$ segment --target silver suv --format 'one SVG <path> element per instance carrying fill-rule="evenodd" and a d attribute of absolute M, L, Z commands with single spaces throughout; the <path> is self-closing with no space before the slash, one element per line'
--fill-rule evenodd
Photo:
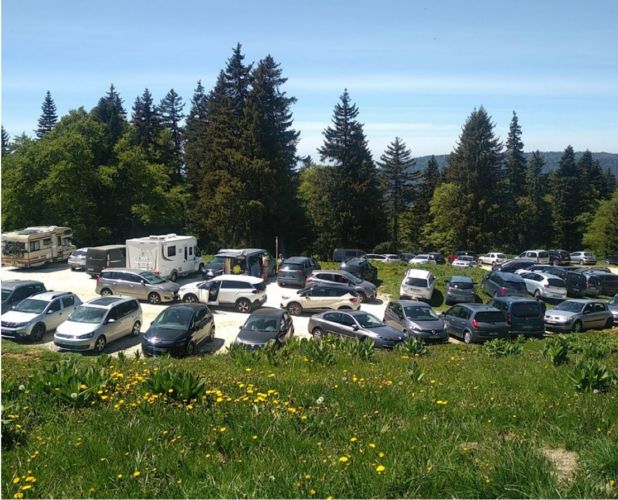
<path fill-rule="evenodd" d="M 211 305 L 223 305 L 234 306 L 238 312 L 247 313 L 265 303 L 267 299 L 266 288 L 264 280 L 256 277 L 243 275 L 227 275 L 223 274 L 207 281 L 190 283 L 183 286 L 179 289 L 179 299 L 184 302 L 193 303 L 199 302 Z"/>
<path fill-rule="evenodd" d="M 1 316 L 1 330 L 2 336 L 17 338 L 27 337 L 31 340 L 40 341 L 46 332 L 56 329 L 82 301 L 72 292 L 44 292 L 25 299 L 12 309 Z"/>
<path fill-rule="evenodd" d="M 140 333 L 142 321 L 142 310 L 138 301 L 134 298 L 111 296 L 93 299 L 75 309 L 68 319 L 58 327 L 54 336 L 54 344 L 62 349 L 77 351 L 93 350 L 100 354 L 108 343 L 128 335 L 137 337 Z"/>
<path fill-rule="evenodd" d="M 126 295 L 147 301 L 153 304 L 159 304 L 162 302 L 171 302 L 177 299 L 178 293 L 180 286 L 173 282 L 161 278 L 151 272 L 138 269 L 115 268 L 103 270 L 97 278 L 97 282 L 95 292 L 103 296 L 116 295 Z"/>

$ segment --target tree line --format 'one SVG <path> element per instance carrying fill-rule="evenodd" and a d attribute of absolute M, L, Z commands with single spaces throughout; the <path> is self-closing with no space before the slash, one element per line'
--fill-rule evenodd
<path fill-rule="evenodd" d="M 198 81 L 185 116 L 183 100 L 172 88 L 157 105 L 148 88 L 134 100 L 130 116 L 113 84 L 90 112 L 81 107 L 58 119 L 52 95 L 46 92 L 35 138 L 23 135 L 10 139 L 2 127 L 3 230 L 38 224 L 68 225 L 74 229 L 76 242 L 85 245 L 118 242 L 130 237 L 166 232 L 187 232 L 198 235 L 202 248 L 210 252 L 222 247 L 264 247 L 274 250 L 275 236 L 286 253 L 308 253 L 327 258 L 335 247 L 352 247 L 385 252 L 432 250 L 447 252 L 457 249 L 517 251 L 532 247 L 580 248 L 584 243 L 600 253 L 618 248 L 616 179 L 587 150 L 577 162 L 572 146 L 564 150 L 558 168 L 544 175 L 542 154 L 537 150 L 527 162 L 523 154 L 522 129 L 514 112 L 505 144 L 496 137 L 490 115 L 481 107 L 472 111 L 443 170 L 432 156 L 425 170 L 417 170 L 412 152 L 401 138 L 395 137 L 377 161 L 373 159 L 357 108 L 346 89 L 334 108 L 331 125 L 324 130 L 324 142 L 318 150 L 320 164 L 297 154 L 299 134 L 293 127 L 292 105 L 297 101 L 283 90 L 286 80 L 279 64 L 269 55 L 255 63 L 246 63 L 240 44 L 235 47 L 210 92 Z"/>

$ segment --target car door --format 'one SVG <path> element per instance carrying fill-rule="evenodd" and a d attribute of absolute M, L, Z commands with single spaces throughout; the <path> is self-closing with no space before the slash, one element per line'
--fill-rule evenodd
<path fill-rule="evenodd" d="M 446 325 L 447 333 L 454 335 L 456 334 L 456 326 L 455 322 L 458 316 L 461 306 L 453 306 L 444 313 L 444 320 Z"/>
<path fill-rule="evenodd" d="M 220 286 L 218 296 L 218 300 L 220 304 L 227 304 L 235 302 L 234 293 L 234 286 L 231 280 L 223 279 L 220 282 Z"/>
<path fill-rule="evenodd" d="M 341 335 L 345 337 L 353 339 L 356 338 L 360 338 L 358 332 L 359 328 L 356 322 L 352 316 L 344 312 L 340 312 L 338 320 L 338 330 Z"/>
<path fill-rule="evenodd" d="M 385 309 L 383 320 L 385 324 L 392 327 L 396 327 L 397 321 L 397 316 L 395 310 L 395 302 L 390 302 Z"/>
<path fill-rule="evenodd" d="M 61 297 L 62 309 L 63 307 L 62 321 L 60 322 L 64 322 L 80 303 L 79 299 L 76 300 L 76 296 L 71 294 Z"/>
<path fill-rule="evenodd" d="M 589 303 L 584 306 L 582 313 L 581 319 L 582 323 L 585 328 L 594 328 L 595 324 L 594 311 L 594 303 Z"/>
<path fill-rule="evenodd" d="M 68 312 L 64 310 L 60 297 L 52 301 L 48 306 L 46 312 L 45 321 L 46 327 L 48 331 L 56 329 L 68 316 Z"/>
<path fill-rule="evenodd" d="M 219 294 L 221 285 L 221 281 L 208 281 L 198 285 L 198 298 L 199 302 L 211 305 L 219 305 Z"/>
<path fill-rule="evenodd" d="M 607 308 L 606 304 L 599 302 L 593 304 L 593 312 L 591 315 L 593 318 L 595 328 L 601 328 L 605 326 L 608 317 Z"/>
<path fill-rule="evenodd" d="M 104 334 L 108 343 L 113 342 L 121 336 L 121 331 L 122 327 L 120 319 L 121 319 L 121 312 L 118 304 L 112 307 L 109 311 L 107 316 L 105 322 Z"/>
<path fill-rule="evenodd" d="M 204 341 L 208 334 L 208 326 L 206 318 L 207 316 L 207 308 L 199 308 L 194 312 L 192 320 L 190 324 L 191 332 L 191 338 L 196 344 L 200 344 Z"/>
<path fill-rule="evenodd" d="M 320 327 L 323 329 L 324 333 L 333 333 L 338 335 L 342 335 L 340 317 L 341 314 L 338 312 L 329 312 L 322 315 L 320 323 Z"/>
<path fill-rule="evenodd" d="M 328 288 L 324 287 L 317 287 L 308 290 L 305 294 L 302 304 L 303 309 L 315 310 L 327 308 L 323 305 L 328 303 L 330 299 L 327 295 Z"/>

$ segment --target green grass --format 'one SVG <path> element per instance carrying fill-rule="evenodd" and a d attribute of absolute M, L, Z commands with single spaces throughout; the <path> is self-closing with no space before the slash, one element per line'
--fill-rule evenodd
<path fill-rule="evenodd" d="M 114 359 L 52 353 L 38 348 L 2 341 L 3 439 L 2 496 L 47 497 L 349 497 L 616 497 L 618 493 L 618 408 L 615 385 L 607 392 L 576 392 L 571 376 L 576 359 L 587 352 L 576 338 L 570 363 L 556 367 L 541 353 L 545 341 L 525 341 L 522 351 L 496 358 L 480 346 L 450 345 L 431 347 L 429 355 L 411 358 L 398 351 L 376 353 L 371 362 L 339 343 L 326 343 L 318 350 L 308 340 L 262 356 L 226 355 L 181 359 Z M 596 351 L 595 359 L 615 373 L 618 369 L 618 331 L 582 335 L 603 348 Z M 204 393 L 197 383 L 184 388 L 200 396 L 186 403 L 173 397 L 153 396 L 147 389 L 164 383 L 169 369 L 179 391 L 187 379 L 204 379 Z M 561 479 L 545 450 L 574 451 L 578 465 Z M 58 396 L 66 388 L 40 385 L 51 379 L 50 365 L 65 359 L 75 359 L 76 367 L 57 369 L 53 384 L 80 392 L 65 400 Z M 91 387 L 79 388 L 88 367 Z M 194 377 L 177 377 L 179 371 L 192 373 Z"/>

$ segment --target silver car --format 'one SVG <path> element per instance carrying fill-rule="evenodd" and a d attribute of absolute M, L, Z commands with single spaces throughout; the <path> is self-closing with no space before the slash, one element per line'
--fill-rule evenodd
<path fill-rule="evenodd" d="M 597 262 L 597 258 L 593 253 L 584 251 L 578 251 L 570 254 L 570 259 L 572 264 L 587 265 L 595 265 Z"/>
<path fill-rule="evenodd" d="M 616 294 L 610 301 L 608 305 L 610 311 L 613 315 L 613 321 L 614 325 L 618 325 L 618 294 Z"/>
<path fill-rule="evenodd" d="M 168 280 L 163 279 L 151 272 L 138 269 L 114 268 L 103 270 L 97 280 L 95 291 L 102 296 L 117 295 L 125 295 L 148 301 L 153 304 L 159 304 L 162 302 L 171 302 L 177 299 L 180 285 Z"/>
<path fill-rule="evenodd" d="M 565 281 L 561 278 L 552 274 L 539 272 L 525 272 L 520 274 L 526 285 L 527 291 L 537 299 L 550 299 L 563 300 L 567 298 L 567 290 Z"/>
<path fill-rule="evenodd" d="M 306 286 L 311 286 L 317 284 L 333 284 L 346 285 L 352 288 L 359 293 L 359 297 L 362 303 L 375 299 L 377 295 L 377 289 L 374 284 L 358 277 L 349 272 L 342 270 L 335 270 L 329 269 L 327 270 L 316 270 L 306 279 Z"/>
<path fill-rule="evenodd" d="M 101 353 L 107 344 L 125 336 L 130 335 L 137 337 L 140 333 L 142 321 L 142 310 L 138 301 L 134 298 L 113 296 L 107 296 L 91 300 L 75 309 L 68 319 L 58 327 L 54 336 L 54 344 L 62 349 L 77 351 L 85 351 L 92 350 L 97 353 Z"/>
<path fill-rule="evenodd" d="M 402 301 L 391 301 L 387 306 L 384 313 L 384 323 L 401 331 L 409 336 L 418 338 L 427 342 L 448 342 L 449 337 L 447 333 L 445 322 L 433 310 L 431 306 L 423 302 L 406 300 Z"/>
<path fill-rule="evenodd" d="M 18 304 L 11 310 L 1 316 L 1 330 L 2 336 L 16 338 L 27 338 L 31 340 L 40 341 L 46 332 L 55 330 L 73 311 L 77 306 L 81 304 L 81 300 L 74 294 L 70 292 L 44 292 L 25 299 Z"/>
<path fill-rule="evenodd" d="M 607 328 L 611 328 L 613 324 L 613 317 L 606 303 L 598 300 L 580 299 L 565 300 L 553 309 L 547 311 L 544 317 L 546 329 L 552 331 L 571 332 L 569 331 L 580 332 L 589 329 L 596 328 L 600 329 Z"/>
<path fill-rule="evenodd" d="M 68 258 L 68 264 L 71 270 L 72 271 L 81 270 L 85 270 L 86 266 L 86 262 L 87 252 L 88 248 L 81 248 L 72 252 Z"/>

